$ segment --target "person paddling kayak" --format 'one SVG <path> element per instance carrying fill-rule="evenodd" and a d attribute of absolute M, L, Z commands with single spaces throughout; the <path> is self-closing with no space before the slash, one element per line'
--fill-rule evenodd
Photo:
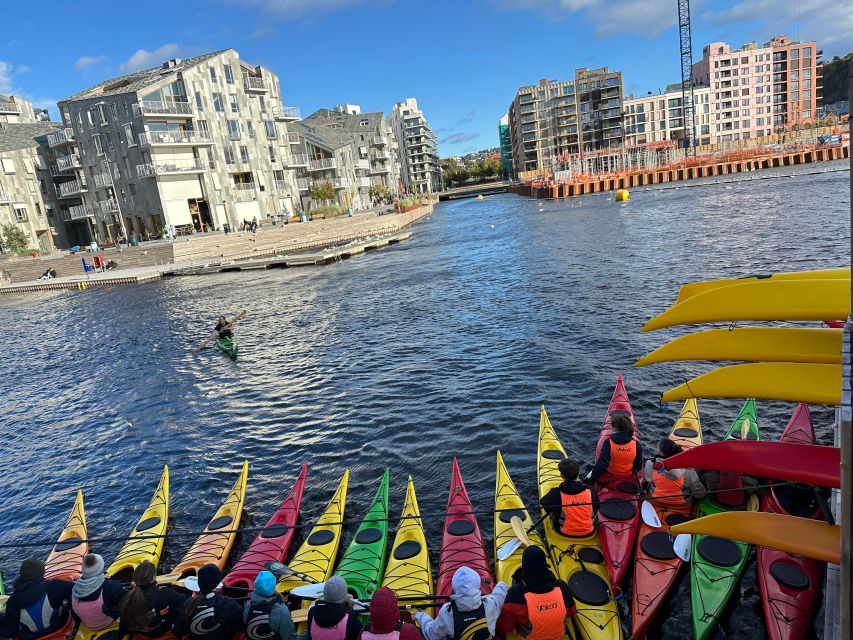
<path fill-rule="evenodd" d="M 171 588 L 159 589 L 156 582 L 156 566 L 148 561 L 143 561 L 134 570 L 132 576 L 133 588 L 124 598 L 120 606 L 120 630 L 123 636 L 135 634 L 150 638 L 158 638 L 170 632 L 177 638 L 183 637 L 185 630 L 183 608 L 188 597 Z"/>
<path fill-rule="evenodd" d="M 706 490 L 694 469 L 678 469 L 670 470 L 665 468 L 665 459 L 682 452 L 683 448 L 668 437 L 662 437 L 659 442 L 657 454 L 654 461 L 650 460 L 646 461 L 644 472 L 644 477 L 648 485 L 648 496 L 654 505 L 661 508 L 682 513 L 690 513 L 694 502 L 706 496 Z"/>
<path fill-rule="evenodd" d="M 92 631 L 104 630 L 115 622 L 119 614 L 119 607 L 124 595 L 124 589 L 120 582 L 107 577 L 104 573 L 104 560 L 100 555 L 91 553 L 84 556 L 81 571 L 81 575 L 74 585 L 72 592 L 72 612 L 75 618 Z M 121 637 L 117 629 L 100 636 L 106 640 Z"/>
<path fill-rule="evenodd" d="M 619 478 L 634 477 L 642 468 L 643 457 L 642 452 L 642 446 L 634 437 L 634 426 L 629 413 L 625 411 L 612 411 L 611 416 L 612 435 L 604 441 L 592 471 L 587 475 L 586 482 L 593 485 L 604 474 Z"/>
<path fill-rule="evenodd" d="M 559 486 L 553 488 L 541 498 L 540 503 L 543 508 L 550 513 L 555 530 L 567 536 L 583 537 L 592 533 L 595 526 L 593 514 L 598 507 L 598 500 L 594 489 L 584 484 L 579 477 L 579 463 L 569 458 L 564 458 L 557 465 L 563 481 Z"/>
<path fill-rule="evenodd" d="M 13 592 L 6 604 L 5 612 L 0 611 L 0 637 L 14 637 L 20 640 L 33 640 L 51 633 L 65 625 L 68 618 L 73 582 L 55 579 L 48 580 L 44 578 L 45 570 L 45 563 L 35 558 L 30 558 L 22 562 L 18 578 L 13 584 Z"/>
<path fill-rule="evenodd" d="M 216 325 L 215 330 L 219 339 L 229 338 L 233 338 L 233 333 L 231 329 L 231 325 L 224 316 L 220 316 Z"/>

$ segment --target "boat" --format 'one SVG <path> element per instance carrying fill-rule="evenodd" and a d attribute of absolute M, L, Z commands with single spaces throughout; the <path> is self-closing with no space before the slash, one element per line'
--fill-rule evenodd
<path fill-rule="evenodd" d="M 354 594 L 357 599 L 364 601 L 370 599 L 382 580 L 386 560 L 388 533 L 388 521 L 390 470 L 386 468 L 379 487 L 371 505 L 344 554 L 335 573 L 344 579 L 348 587 Z"/>
<path fill-rule="evenodd" d="M 168 519 L 169 493 L 169 468 L 165 464 L 157 487 L 148 506 L 132 531 L 127 541 L 121 548 L 112 564 L 106 570 L 107 575 L 119 579 L 124 582 L 130 582 L 133 570 L 144 561 L 148 561 L 157 566 L 164 546 Z"/>
<path fill-rule="evenodd" d="M 214 564 L 222 570 L 237 536 L 241 519 L 246 490 L 249 465 L 248 461 L 244 461 L 239 475 L 228 495 L 213 517 L 182 559 L 169 575 L 174 579 L 182 579 L 197 573 L 198 569 L 208 564 Z"/>
<path fill-rule="evenodd" d="M 769 640 L 802 640 L 812 627 L 812 620 L 820 603 L 823 581 L 826 567 L 825 563 L 765 547 L 759 547 L 757 553 L 757 564 L 760 593 Z M 761 512 L 787 514 L 780 501 L 780 491 L 788 492 L 790 501 L 805 505 L 805 512 L 792 514 L 821 520 L 821 513 L 815 504 L 815 497 L 811 486 L 786 486 L 771 487 L 770 492 L 761 498 Z M 787 442 L 813 445 L 817 443 L 808 405 L 800 403 L 796 408 L 781 437 L 781 442 Z"/>
<path fill-rule="evenodd" d="M 433 593 L 433 581 L 429 553 L 424 532 L 413 481 L 409 475 L 404 504 L 394 541 L 388 558 L 382 585 L 391 589 L 401 598 L 406 598 L 408 603 L 415 605 L 427 603 L 408 600 L 420 596 L 431 597 Z"/>
<path fill-rule="evenodd" d="M 576 603 L 577 615 L 572 619 L 580 637 L 586 640 L 620 640 L 622 634 L 617 605 L 612 595 L 609 573 L 605 564 L 597 530 L 587 536 L 579 537 L 564 536 L 555 528 L 553 520 L 549 517 L 542 520 L 552 565 L 558 570 L 558 577 L 568 584 Z M 537 465 L 538 494 L 540 499 L 552 489 L 560 485 L 561 477 L 558 468 L 559 461 L 566 457 L 566 452 L 559 441 L 543 406 L 540 410 L 540 425 L 538 442 Z"/>
<path fill-rule="evenodd" d="M 696 640 L 706 640 L 712 636 L 723 612 L 738 584 L 749 555 L 749 544 L 713 535 L 694 535 L 692 540 L 690 576 L 693 630 Z M 724 439 L 756 440 L 760 438 L 754 399 L 748 398 L 732 425 L 725 434 Z M 724 506 L 708 495 L 697 503 L 697 520 L 705 516 L 732 511 L 730 507 Z"/>
<path fill-rule="evenodd" d="M 606 473 L 599 478 L 596 485 L 600 506 L 597 513 L 599 538 L 613 587 L 620 588 L 630 566 L 630 561 L 640 522 L 640 512 L 637 500 L 640 492 L 641 471 L 628 477 L 617 477 Z M 611 416 L 613 412 L 620 411 L 629 413 L 634 429 L 634 439 L 639 443 L 639 433 L 633 411 L 624 384 L 623 378 L 620 373 L 600 431 L 596 451 L 596 458 L 612 433 Z"/>
<path fill-rule="evenodd" d="M 440 551 L 436 584 L 437 594 L 452 594 L 452 577 L 458 568 L 466 566 L 477 572 L 481 578 L 481 590 L 485 595 L 492 591 L 494 582 L 484 545 L 483 537 L 461 475 L 457 459 L 453 457 L 451 479 Z"/>
<path fill-rule="evenodd" d="M 59 537 L 57 543 L 51 551 L 45 563 L 44 578 L 52 579 L 74 580 L 79 577 L 83 558 L 88 552 L 87 531 L 87 525 L 84 506 L 84 496 L 82 491 L 78 490 L 73 508 Z"/>
<path fill-rule="evenodd" d="M 295 526 L 298 519 L 307 475 L 308 465 L 304 464 L 294 484 L 278 508 L 223 580 L 225 587 L 243 590 L 253 588 L 254 580 L 258 573 L 263 570 L 267 562 L 284 562 L 297 530 Z M 237 595 L 246 595 L 243 591 Z"/>
<path fill-rule="evenodd" d="M 216 341 L 217 346 L 233 360 L 236 360 L 238 349 L 236 338 L 232 337 L 227 337 L 225 338 L 218 338 Z"/>
<path fill-rule="evenodd" d="M 632 588 L 632 640 L 641 640 L 646 637 L 651 624 L 675 586 L 684 563 L 674 552 L 673 544 L 667 529 L 671 525 L 687 519 L 688 514 L 655 506 L 664 528 L 655 529 L 641 521 L 637 537 Z M 668 437 L 684 448 L 692 448 L 702 444 L 702 433 L 696 401 L 691 399 L 685 402 Z"/>

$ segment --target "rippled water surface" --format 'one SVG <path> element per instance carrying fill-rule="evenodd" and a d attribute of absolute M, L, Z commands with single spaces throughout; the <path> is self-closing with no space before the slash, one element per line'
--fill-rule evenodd
<path fill-rule="evenodd" d="M 0 466 L 0 531 L 3 543 L 54 539 L 80 487 L 85 491 L 91 537 L 125 536 L 139 518 L 166 462 L 171 469 L 171 525 L 173 530 L 201 530 L 227 492 L 244 457 L 251 461 L 246 521 L 260 526 L 279 503 L 304 460 L 311 463 L 302 518 L 309 521 L 321 511 L 346 466 L 352 470 L 347 515 L 357 520 L 367 507 L 385 465 L 392 469 L 392 513 L 401 510 L 406 474 L 414 477 L 435 563 L 452 456 L 457 454 L 475 507 L 488 511 L 493 502 L 495 451 L 499 447 L 528 505 L 535 501 L 535 460 L 539 404 L 544 402 L 567 450 L 589 462 L 617 373 L 622 371 L 643 433 L 649 443 L 668 431 L 679 407 L 658 407 L 660 392 L 710 368 L 707 363 L 634 368 L 634 360 L 678 333 L 674 330 L 642 334 L 641 322 L 670 305 L 683 282 L 757 272 L 841 266 L 849 263 L 848 173 L 843 171 L 726 185 L 634 192 L 625 207 L 598 196 L 572 201 L 539 201 L 508 195 L 440 204 L 403 244 L 329 266 L 172 279 L 136 286 L 0 298 L 0 322 L 8 337 L 0 368 L 0 440 L 4 443 Z M 753 638 L 764 634 L 754 562 L 741 582 L 741 599 L 726 614 L 719 637 Z M 238 325 L 240 359 L 233 363 L 215 349 L 189 354 L 219 316 L 246 308 L 249 317 Z M 685 573 L 660 630 L 664 638 L 682 638 L 690 627 L 689 582 Z M 702 401 L 699 407 L 707 440 L 719 438 L 740 409 L 737 401 Z M 765 437 L 778 437 L 794 406 L 760 401 L 758 418 Z M 818 408 L 813 415 L 822 444 L 832 443 L 832 411 Z M 0 568 L 12 575 L 30 549 L 0 549 Z M 187 538 L 167 541 L 164 568 L 174 566 L 190 543 Z M 109 541 L 96 548 L 109 560 L 121 544 Z M 490 538 L 492 517 L 485 512 L 480 523 Z"/>

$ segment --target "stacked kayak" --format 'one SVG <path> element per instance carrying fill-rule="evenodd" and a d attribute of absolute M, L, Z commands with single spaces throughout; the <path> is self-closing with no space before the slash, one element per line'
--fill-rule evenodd
<path fill-rule="evenodd" d="M 826 563 L 759 546 L 757 556 L 759 583 L 768 636 L 772 640 L 795 640 L 805 638 L 812 626 L 811 622 L 820 601 Z M 772 487 L 769 493 L 761 500 L 761 511 L 816 519 L 820 518 L 820 512 L 815 503 L 815 496 L 811 486 L 783 484 Z M 781 436 L 781 441 L 805 444 L 817 444 L 808 404 L 799 404 Z M 792 505 L 799 506 L 803 510 L 794 512 Z"/>
<path fill-rule="evenodd" d="M 390 470 L 386 468 L 378 490 L 370 507 L 343 556 L 335 573 L 345 580 L 348 587 L 358 600 L 369 600 L 381 582 L 386 560 L 388 529 L 388 498 L 390 479 Z"/>
<path fill-rule="evenodd" d="M 219 338 L 216 342 L 218 347 L 229 356 L 232 360 L 236 360 L 238 348 L 236 339 L 232 337 L 227 338 Z"/>
<path fill-rule="evenodd" d="M 567 582 L 576 602 L 577 613 L 573 620 L 582 639 L 617 640 L 623 637 L 616 602 L 612 599 L 608 572 L 597 531 L 582 537 L 569 537 L 560 533 L 549 516 L 542 522 L 553 566 L 558 570 L 558 577 Z M 538 442 L 537 467 L 538 490 L 540 501 L 552 488 L 560 486 L 561 478 L 558 468 L 559 461 L 566 457 L 565 451 L 558 439 L 543 405 L 540 412 L 540 426 Z"/>
<path fill-rule="evenodd" d="M 298 519 L 306 480 L 308 465 L 304 464 L 294 485 L 276 511 L 223 580 L 225 587 L 251 589 L 255 578 L 268 562 L 283 562 L 290 548 L 296 532 L 294 526 Z"/>
<path fill-rule="evenodd" d="M 715 536 L 695 535 L 692 540 L 690 579 L 694 636 L 698 640 L 706 640 L 711 637 L 726 606 L 734 593 L 746 564 L 750 548 L 749 544 Z M 726 433 L 724 439 L 759 440 L 759 433 L 754 400 L 749 397 L 732 425 Z M 698 504 L 696 517 L 700 518 L 737 509 L 724 505 L 710 497 L 705 497 Z"/>
<path fill-rule="evenodd" d="M 640 490 L 640 478 L 636 472 L 628 476 L 614 476 L 606 473 L 598 479 L 596 487 L 600 505 L 597 515 L 599 524 L 598 532 L 602 549 L 613 587 L 620 587 L 627 572 L 637 533 L 640 519 L 640 512 L 637 501 Z M 639 441 L 639 435 L 634 414 L 624 386 L 622 375 L 620 373 L 600 432 L 596 450 L 596 459 L 612 433 L 611 419 L 614 412 L 627 412 L 634 427 L 634 439 Z"/>
<path fill-rule="evenodd" d="M 80 574 L 83 556 L 88 552 L 87 534 L 87 526 L 84 505 L 84 497 L 82 491 L 78 490 L 74 505 L 56 545 L 52 549 L 45 564 L 45 578 L 72 580 L 77 578 Z"/>
<path fill-rule="evenodd" d="M 654 504 L 664 528 L 655 529 L 641 521 L 637 538 L 632 590 L 632 640 L 640 640 L 646 636 L 650 625 L 668 598 L 677 581 L 683 562 L 674 552 L 672 540 L 667 530 L 671 526 L 687 519 L 688 515 Z M 668 437 L 686 449 L 700 445 L 703 439 L 695 398 L 686 401 Z"/>
<path fill-rule="evenodd" d="M 451 481 L 442 538 L 436 584 L 437 594 L 452 594 L 452 577 L 458 568 L 466 566 L 477 572 L 481 578 L 481 589 L 484 594 L 490 593 L 494 585 L 489 562 L 486 555 L 483 538 L 461 475 L 457 459 L 453 457 Z"/>
<path fill-rule="evenodd" d="M 416 598 L 420 596 L 430 597 L 433 593 L 433 582 L 429 554 L 416 496 L 414 484 L 410 476 L 407 483 L 406 496 L 397 532 L 388 558 L 382 585 L 391 589 L 401 598 Z M 411 600 L 411 604 L 422 604 Z"/>

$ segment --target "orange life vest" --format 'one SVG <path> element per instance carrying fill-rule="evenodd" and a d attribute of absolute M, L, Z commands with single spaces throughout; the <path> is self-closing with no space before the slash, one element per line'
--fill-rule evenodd
<path fill-rule="evenodd" d="M 653 496 L 655 504 L 673 509 L 684 508 L 686 501 L 682 491 L 685 479 L 683 474 L 675 480 L 656 470 L 653 473 L 654 492 Z"/>
<path fill-rule="evenodd" d="M 629 476 L 633 474 L 633 466 L 637 451 L 637 446 L 636 441 L 632 439 L 628 444 L 618 444 L 609 439 L 610 451 L 610 462 L 607 471 L 608 474 L 615 476 Z"/>
<path fill-rule="evenodd" d="M 593 520 L 592 495 L 590 489 L 586 489 L 580 493 L 573 495 L 561 492 L 562 506 L 564 521 L 561 529 L 561 533 L 571 536 L 585 536 L 590 534 L 594 529 Z"/>
<path fill-rule="evenodd" d="M 565 627 L 566 609 L 563 597 L 562 591 L 558 586 L 551 591 L 544 594 L 525 593 L 529 618 L 532 628 L 531 632 L 527 636 L 527 640 L 559 640 L 565 633 Z"/>

